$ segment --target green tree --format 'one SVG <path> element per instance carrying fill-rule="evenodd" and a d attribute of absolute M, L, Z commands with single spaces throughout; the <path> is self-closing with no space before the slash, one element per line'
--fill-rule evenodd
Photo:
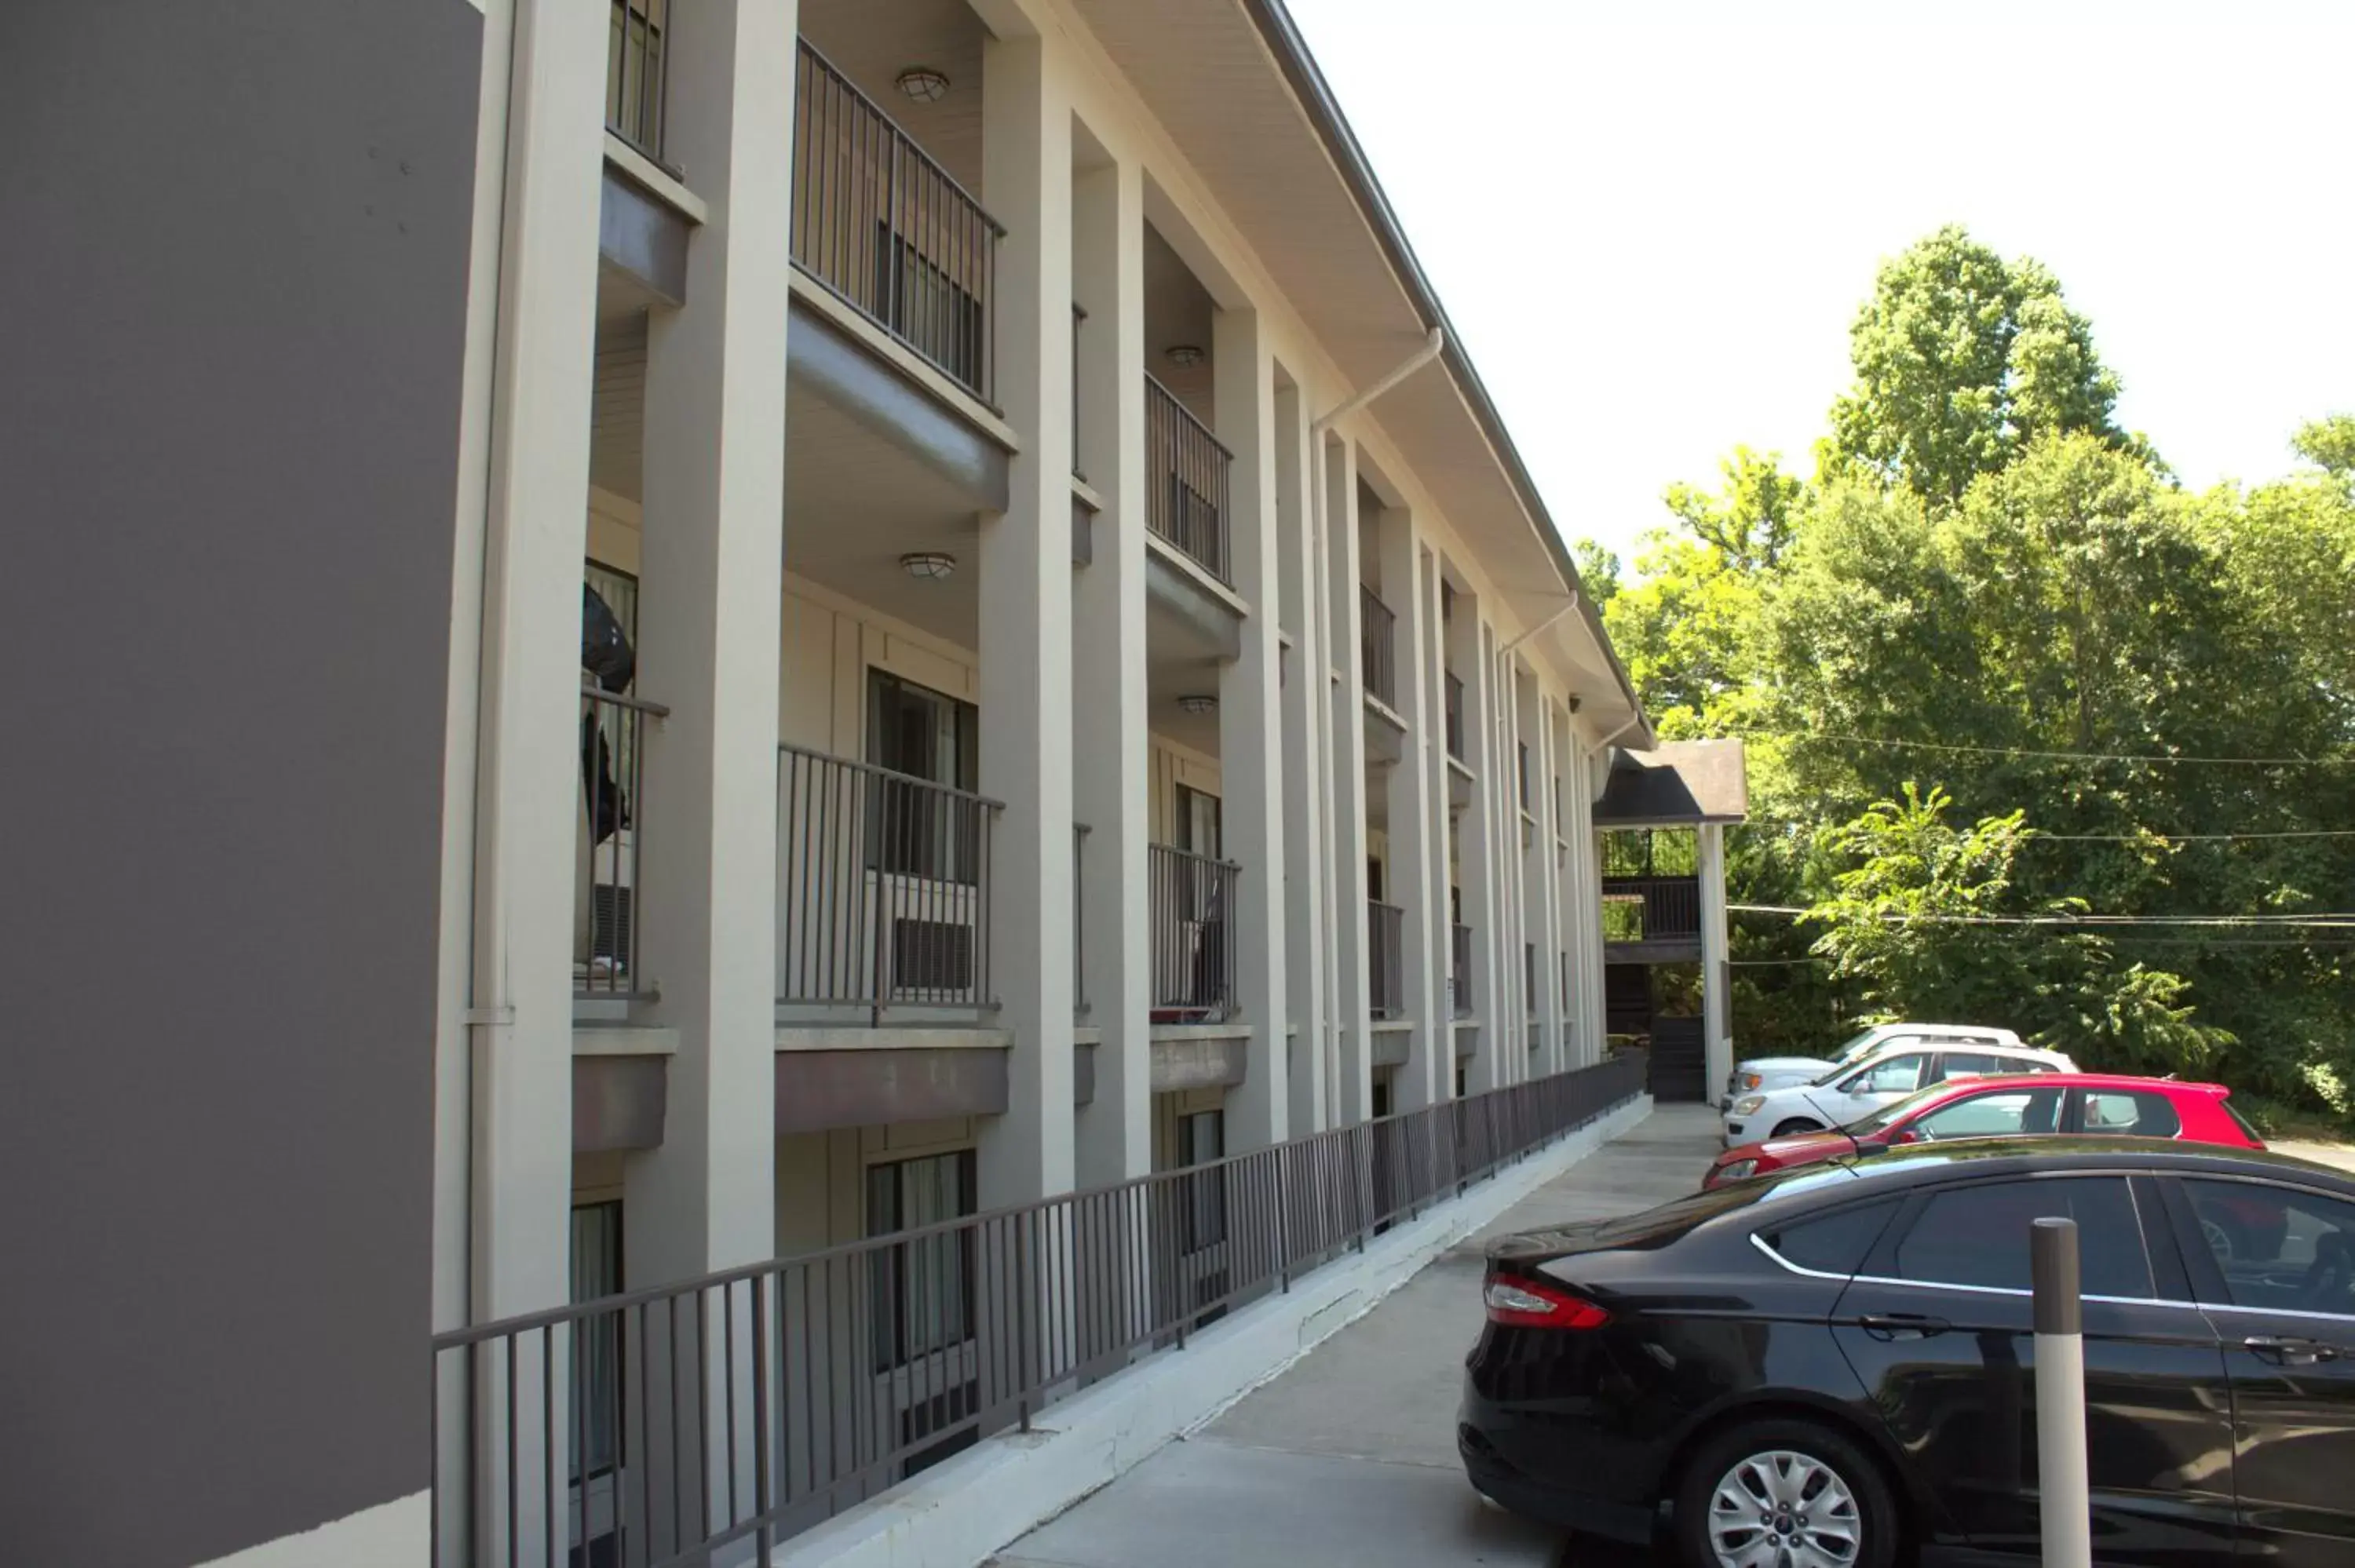
<path fill-rule="evenodd" d="M 1780 452 L 1761 454 L 1739 445 L 1721 463 L 1722 488 L 1714 495 L 1681 482 L 1669 485 L 1662 499 L 1668 509 L 1695 538 L 1721 556 L 1724 564 L 1741 572 L 1771 569 L 1780 560 L 1808 491 L 1804 482 L 1780 471 Z"/>
<path fill-rule="evenodd" d="M 2097 356 L 2088 320 L 2068 305 L 2053 275 L 2032 260 L 2008 260 L 1950 224 L 1882 265 L 1873 291 L 1850 329 L 1855 383 L 1833 406 L 1826 473 L 1860 471 L 1941 503 L 1956 503 L 1976 477 L 2005 467 L 2025 444 L 2041 435 L 2085 431 L 2124 447 L 2134 443 L 2112 422 L 2119 379 Z"/>

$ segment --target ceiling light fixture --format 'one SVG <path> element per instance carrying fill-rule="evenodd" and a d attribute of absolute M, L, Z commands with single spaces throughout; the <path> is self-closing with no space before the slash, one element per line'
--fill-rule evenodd
<path fill-rule="evenodd" d="M 954 555 L 943 552 L 924 551 L 903 554 L 899 559 L 900 566 L 911 578 L 929 581 L 944 580 L 952 577 L 956 569 L 957 560 Z"/>
<path fill-rule="evenodd" d="M 1219 707 L 1219 700 L 1215 695 L 1203 694 L 1191 694 L 1179 696 L 1177 700 L 1177 705 L 1186 714 L 1200 715 L 1216 712 Z"/>
<path fill-rule="evenodd" d="M 928 103 L 937 102 L 944 97 L 950 89 L 951 81 L 945 73 L 929 66 L 911 66 L 901 70 L 895 79 L 895 85 L 901 93 L 912 101 Z"/>
<path fill-rule="evenodd" d="M 1198 345 L 1190 344 L 1180 344 L 1167 347 L 1166 355 L 1170 363 L 1181 368 L 1191 368 L 1203 363 L 1207 357 L 1204 350 Z"/>

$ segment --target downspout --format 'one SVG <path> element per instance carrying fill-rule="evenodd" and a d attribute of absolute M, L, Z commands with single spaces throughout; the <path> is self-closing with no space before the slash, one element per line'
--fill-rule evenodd
<path fill-rule="evenodd" d="M 1331 562 L 1328 546 L 1328 490 L 1325 436 L 1337 421 L 1367 407 L 1444 353 L 1445 334 L 1434 325 L 1421 346 L 1384 376 L 1312 421 L 1310 467 L 1313 559 L 1327 576 L 1326 591 L 1312 594 L 1312 667 L 1306 673 L 1321 694 L 1323 706 L 1330 715 L 1331 627 Z M 1316 880 L 1326 948 L 1327 1017 L 1333 1021 L 1327 1039 L 1316 1044 L 1326 1054 L 1328 1117 L 1339 1104 L 1338 1066 L 1339 1007 L 1337 950 L 1339 936 L 1335 902 L 1336 861 L 1328 855 L 1326 874 Z M 1322 743 L 1312 747 L 1318 763 L 1316 787 L 1327 801 L 1333 800 L 1333 759 L 1329 718 Z"/>

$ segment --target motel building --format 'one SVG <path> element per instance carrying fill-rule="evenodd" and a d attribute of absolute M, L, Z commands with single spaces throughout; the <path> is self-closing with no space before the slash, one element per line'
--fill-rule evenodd
<path fill-rule="evenodd" d="M 80 69 L 30 74 L 16 100 L 56 162 L 17 182 L 35 413 L 17 624 L 59 658 L 18 737 L 31 758 L 15 954 L 42 961 L 10 1128 L 14 1342 L 55 1350 L 12 1372 L 4 1528 L 30 1563 L 577 1564 L 746 1562 L 856 1531 L 909 1487 L 1247 1316 L 1521 1153 L 1642 1094 L 1702 1098 L 1730 1068 L 1722 831 L 1745 810 L 1738 745 L 1656 739 L 1562 540 L 1516 448 L 1576 433 L 1506 428 L 1278 0 L 264 0 L 228 9 L 139 0 L 42 10 L 17 48 Z"/>

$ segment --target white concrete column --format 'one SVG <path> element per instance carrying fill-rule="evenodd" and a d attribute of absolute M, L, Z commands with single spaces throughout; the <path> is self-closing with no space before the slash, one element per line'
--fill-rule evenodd
<path fill-rule="evenodd" d="M 1465 922 L 1471 928 L 1473 1009 L 1479 1022 L 1476 1054 L 1465 1064 L 1467 1093 L 1494 1087 L 1501 1081 L 1497 1069 L 1507 1032 L 1508 999 L 1501 991 L 1500 950 L 1507 937 L 1498 803 L 1501 762 L 1496 703 L 1492 684 L 1495 637 L 1476 599 L 1465 594 L 1457 598 L 1455 640 L 1460 651 L 1454 666 L 1465 683 L 1465 760 L 1475 776 L 1472 803 L 1462 818 L 1461 873 Z"/>
<path fill-rule="evenodd" d="M 479 798 L 485 802 L 475 878 L 473 1314 L 478 1320 L 561 1304 L 569 1291 L 573 863 L 581 786 L 579 637 L 590 448 L 606 19 L 559 0 L 525 0 L 517 6 L 492 435 Z"/>
<path fill-rule="evenodd" d="M 1150 784 L 1147 724 L 1144 405 L 1143 178 L 1136 164 L 1091 169 L 1075 185 L 1073 213 L 1076 297 L 1089 317 L 1079 329 L 1080 467 L 1106 504 L 1092 527 L 1092 559 L 1072 574 L 1073 713 L 1087 715 L 1072 735 L 1074 810 L 1090 830 L 1082 849 L 1080 897 L 1087 1024 L 1098 1031 L 1092 1102 L 1078 1110 L 1076 1175 L 1082 1188 L 1115 1183 L 1150 1171 L 1150 938 L 1147 898 Z"/>
<path fill-rule="evenodd" d="M 1705 822 L 1698 827 L 1698 874 L 1700 895 L 1705 1051 L 1708 1091 L 1711 1094 L 1730 1076 L 1733 1062 L 1733 1044 L 1731 1028 L 1730 953 L 1727 920 L 1723 825 Z"/>
<path fill-rule="evenodd" d="M 1445 679 L 1453 665 L 1455 622 L 1444 614 L 1444 594 L 1441 564 L 1432 550 L 1419 547 L 1417 587 L 1423 632 L 1418 651 L 1426 692 L 1427 743 L 1423 751 L 1426 810 L 1424 827 L 1432 911 L 1430 942 L 1423 958 L 1431 974 L 1433 1021 L 1429 1049 L 1420 1057 L 1410 1057 L 1409 1075 L 1420 1075 L 1423 1104 L 1452 1093 L 1455 1056 L 1456 1000 L 1453 983 L 1454 863 L 1463 825 L 1453 806 L 1455 776 L 1446 746 Z"/>
<path fill-rule="evenodd" d="M 1512 1065 L 1515 1082 L 1535 1076 L 1543 1069 L 1539 1052 L 1548 1011 L 1546 998 L 1552 964 L 1548 922 L 1547 872 L 1552 858 L 1550 831 L 1547 821 L 1546 709 L 1536 671 L 1516 665 L 1513 676 L 1517 744 L 1527 747 L 1528 800 L 1524 817 L 1516 781 L 1515 843 L 1521 946 L 1518 960 L 1523 1037 Z"/>
<path fill-rule="evenodd" d="M 1444 886 L 1434 885 L 1433 872 L 1445 820 L 1445 795 L 1433 796 L 1431 754 L 1444 747 L 1442 700 L 1430 676 L 1436 626 L 1432 595 L 1424 588 L 1427 571 L 1410 511 L 1387 507 L 1378 518 L 1376 531 L 1384 598 L 1396 617 L 1394 667 L 1398 673 L 1398 712 L 1409 727 L 1399 760 L 1386 780 L 1389 851 L 1387 899 L 1401 908 L 1402 995 L 1410 1058 L 1396 1080 L 1400 1109 L 1422 1107 L 1444 1095 L 1443 1073 L 1453 1074 L 1446 980 L 1449 940 Z"/>
<path fill-rule="evenodd" d="M 1212 326 L 1217 434 L 1233 456 L 1229 480 L 1229 532 L 1233 587 L 1252 608 L 1241 627 L 1240 656 L 1220 667 L 1220 715 L 1223 848 L 1241 868 L 1235 903 L 1238 1001 L 1251 1034 L 1246 1077 L 1225 1097 L 1225 1144 L 1231 1154 L 1285 1140 L 1289 1132 L 1285 906 L 1281 672 L 1279 535 L 1276 496 L 1273 363 L 1263 318 L 1253 310 L 1218 311 Z"/>
<path fill-rule="evenodd" d="M 1330 949 L 1333 954 L 1334 1021 L 1337 1036 L 1330 1086 L 1334 1126 L 1363 1121 L 1371 1115 L 1370 992 L 1366 858 L 1368 830 L 1363 673 L 1359 655 L 1362 618 L 1358 588 L 1361 577 L 1360 542 L 1357 521 L 1358 478 L 1355 446 L 1346 439 L 1328 436 L 1323 439 L 1328 662 L 1313 672 L 1319 690 L 1329 694 L 1330 781 Z"/>
<path fill-rule="evenodd" d="M 486 69 L 506 64 L 504 148 L 495 154 L 486 132 L 479 169 L 499 187 L 496 244 L 493 274 L 477 274 L 477 297 L 496 284 L 491 369 L 465 418 L 487 438 L 488 480 L 483 493 L 482 609 L 469 969 L 464 1012 L 471 1091 L 458 1136 L 468 1143 L 465 1311 L 476 1322 L 561 1305 L 569 1295 L 574 853 L 581 804 L 579 644 L 593 373 L 606 16 L 562 0 L 521 0 L 489 19 Z M 445 1425 L 455 1447 L 472 1432 L 474 1456 L 444 1449 L 445 1463 L 474 1466 L 484 1507 L 470 1519 L 462 1505 L 444 1511 L 442 1546 L 514 1539 L 526 1557 L 538 1556 L 559 1525 L 551 1517 L 561 1460 L 542 1444 L 538 1394 L 547 1389 L 559 1431 L 566 1422 L 565 1340 L 560 1334 L 546 1359 L 531 1349 L 517 1360 L 518 1404 L 531 1414 L 511 1424 L 498 1391 L 478 1388 L 475 1422 Z M 512 1519 L 506 1507 L 509 1456 L 520 1484 Z M 474 250 L 479 267 L 495 250 L 486 234 Z"/>
<path fill-rule="evenodd" d="M 984 56 L 985 182 L 981 198 L 1007 229 L 997 258 L 995 318 L 998 402 L 1025 445 L 1011 460 L 1007 511 L 980 521 L 980 791 L 1004 802 L 991 856 L 991 965 L 1001 1024 L 1011 1031 L 1008 1111 L 983 1121 L 979 1140 L 979 1203 L 985 1210 L 1070 1190 L 1074 1177 L 1072 906 L 1072 570 L 1070 563 L 1072 254 L 1070 111 L 1039 37 L 986 40 Z"/>
<path fill-rule="evenodd" d="M 1572 841 L 1568 888 L 1578 910 L 1583 935 L 1578 958 L 1582 975 L 1578 1009 L 1584 1034 L 1582 1065 L 1602 1062 L 1608 1044 L 1599 848 L 1593 811 L 1607 779 L 1607 747 L 1597 751 L 1581 742 L 1575 747 L 1578 812 Z"/>
<path fill-rule="evenodd" d="M 1498 684 L 1494 694 L 1498 728 L 1498 803 L 1497 841 L 1503 918 L 1499 926 L 1505 936 L 1498 951 L 1499 989 L 1509 1027 L 1498 1034 L 1493 1084 L 1517 1082 L 1526 1075 L 1527 1030 L 1530 1013 L 1525 969 L 1528 924 L 1526 917 L 1524 835 L 1520 792 L 1520 745 L 1527 733 L 1523 722 L 1523 671 L 1510 656 L 1498 659 L 1491 673 Z"/>
<path fill-rule="evenodd" d="M 1315 532 L 1309 521 L 1313 464 L 1307 411 L 1302 387 L 1291 384 L 1276 389 L 1274 419 L 1280 627 L 1293 641 L 1282 656 L 1281 725 L 1284 738 L 1285 994 L 1290 1011 L 1288 1137 L 1301 1138 L 1329 1125 L 1327 1043 L 1329 1026 L 1325 902 L 1319 891 L 1327 874 L 1327 793 L 1319 788 L 1329 726 L 1320 722 L 1320 700 L 1328 683 L 1317 660 L 1314 596 L 1318 588 Z"/>
<path fill-rule="evenodd" d="M 687 305 L 648 323 L 638 692 L 672 710 L 649 736 L 642 821 L 648 849 L 639 903 L 644 963 L 661 989 L 652 1017 L 677 1028 L 663 1144 L 628 1161 L 626 1204 L 632 1287 L 678 1279 L 771 1256 L 774 1249 L 775 789 L 783 538 L 794 5 L 759 0 L 710 0 L 676 37 L 668 60 L 666 147 L 690 173 L 709 214 L 688 246 Z"/>
<path fill-rule="evenodd" d="M 1532 1070 L 1540 1076 L 1559 1073 L 1569 1064 L 1568 1009 L 1564 998 L 1564 956 L 1571 948 L 1569 912 L 1564 905 L 1561 870 L 1566 857 L 1561 844 L 1568 824 L 1568 785 L 1557 782 L 1565 765 L 1566 715 L 1561 704 L 1549 695 L 1545 698 L 1539 779 L 1539 847 L 1532 879 L 1541 903 L 1540 969 L 1540 1011 L 1545 1031 L 1544 1048 Z"/>

